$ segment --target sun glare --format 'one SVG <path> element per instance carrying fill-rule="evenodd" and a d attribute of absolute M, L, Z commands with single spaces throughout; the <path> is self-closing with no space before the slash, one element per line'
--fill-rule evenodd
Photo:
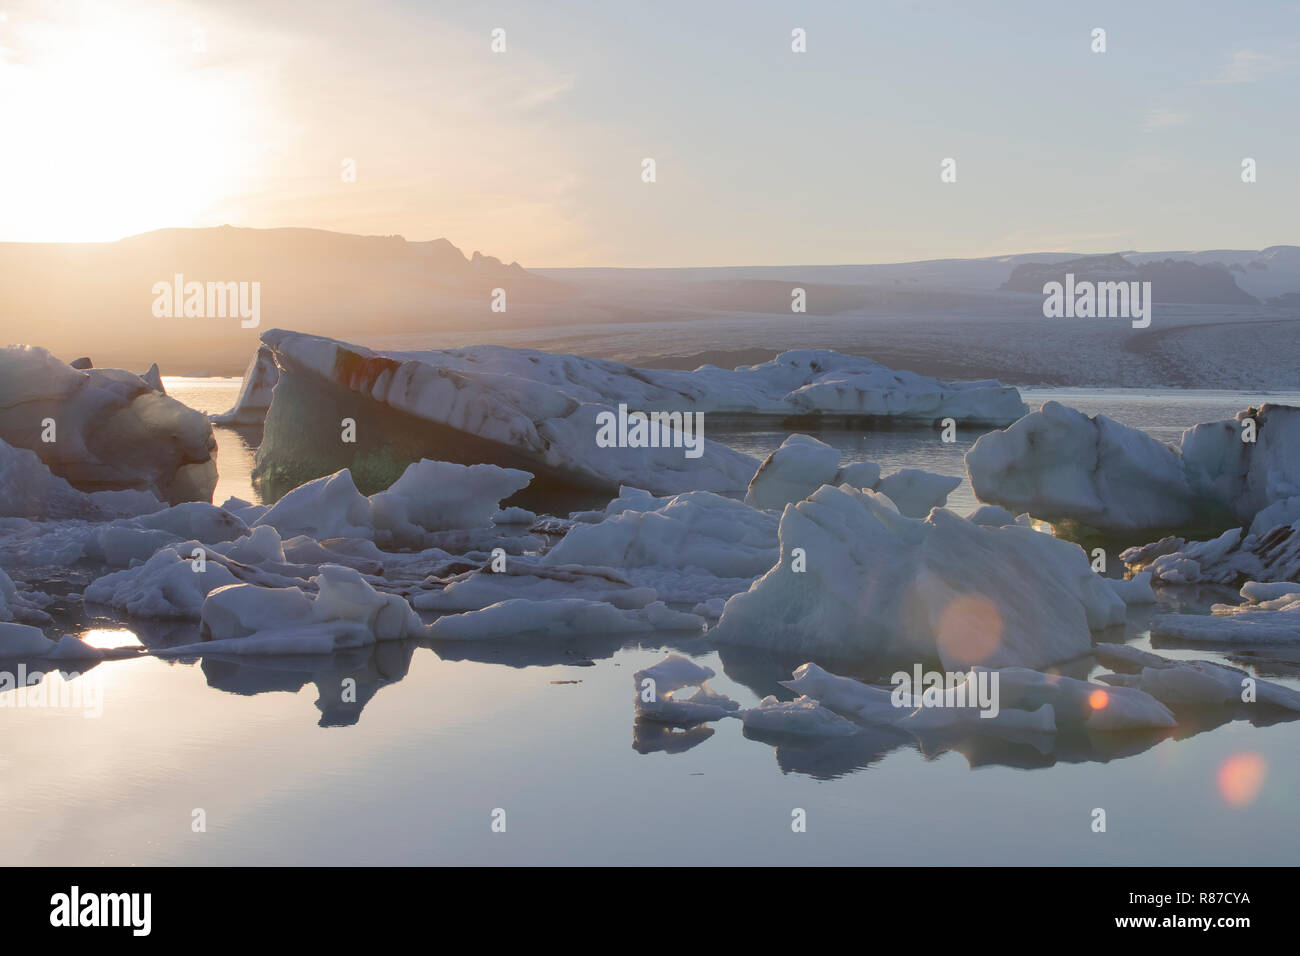
<path fill-rule="evenodd" d="M 227 71 L 215 65 L 204 27 L 181 19 L 139 18 L 89 5 L 67 8 L 66 20 L 29 21 L 12 16 L 0 24 L 0 106 L 9 147 L 0 151 L 0 241 L 105 241 L 146 230 L 197 221 L 236 189 L 252 144 L 249 102 Z"/>

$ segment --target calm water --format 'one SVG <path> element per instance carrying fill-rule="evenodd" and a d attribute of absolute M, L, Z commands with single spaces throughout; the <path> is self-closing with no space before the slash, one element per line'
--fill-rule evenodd
<path fill-rule="evenodd" d="M 253 659 L 173 664 L 150 658 L 105 663 L 94 669 L 104 688 L 103 716 L 91 720 L 69 711 L 5 710 L 0 745 L 0 858 L 11 863 L 611 863 L 1068 864 L 1294 864 L 1300 854 L 1300 828 L 1295 827 L 1300 721 L 1257 727 L 1243 721 L 1197 727 L 1189 720 L 1173 735 L 1110 735 L 1009 744 L 991 738 L 926 742 L 869 733 L 844 741 L 792 743 L 748 739 L 737 719 L 667 736 L 634 724 L 632 672 L 663 657 L 664 647 L 594 643 L 569 647 L 437 649 L 408 643 L 326 659 Z M 1025 393 L 1031 407 L 1050 397 L 1170 437 L 1197 421 L 1226 417 L 1263 395 L 1046 390 Z M 823 434 L 851 457 L 958 474 L 973 434 L 950 446 L 926 430 L 865 436 Z M 750 706 L 784 673 L 776 663 L 730 650 L 720 654 L 697 643 L 687 649 L 719 673 L 711 686 Z M 249 497 L 250 440 L 223 428 L 218 433 L 222 485 L 217 494 Z M 172 395 L 207 412 L 230 406 L 237 381 L 167 381 Z M 1229 802 L 1222 784 L 1244 755 L 1266 771 L 1257 795 L 1243 803 Z M 757 456 L 779 445 L 784 433 L 714 433 Z M 1257 671 L 1299 688 L 1300 663 L 1280 652 Z M 339 682 L 354 676 L 363 706 L 337 702 Z M 1140 611 L 1131 615 L 1127 637 L 1147 647 Z M 100 621 L 100 643 L 126 639 L 115 622 Z M 1108 832 L 1090 831 L 1094 807 L 1107 810 Z M 807 811 L 807 833 L 790 832 L 793 808 Z M 965 485 L 950 501 L 960 512 L 973 505 Z M 506 833 L 491 832 L 495 808 L 506 810 Z M 192 833 L 193 811 L 206 812 L 207 833 Z"/>

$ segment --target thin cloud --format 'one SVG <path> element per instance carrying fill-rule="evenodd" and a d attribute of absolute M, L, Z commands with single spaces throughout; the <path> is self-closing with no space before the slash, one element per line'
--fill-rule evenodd
<path fill-rule="evenodd" d="M 1233 52 L 1228 60 L 1210 82 L 1220 84 L 1236 84 L 1256 82 L 1286 71 L 1291 66 L 1291 61 L 1276 54 L 1250 49 L 1241 49 Z"/>
<path fill-rule="evenodd" d="M 1190 114 L 1162 109 L 1154 109 L 1149 111 L 1142 124 L 1143 129 L 1150 130 L 1181 126 L 1186 124 L 1190 118 Z"/>

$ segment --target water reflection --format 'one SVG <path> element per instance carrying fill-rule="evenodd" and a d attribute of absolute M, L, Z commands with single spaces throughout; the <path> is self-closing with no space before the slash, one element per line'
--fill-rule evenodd
<path fill-rule="evenodd" d="M 197 665 L 209 688 L 240 696 L 298 692 L 314 684 L 320 727 L 353 727 L 380 690 L 407 678 L 415 653 L 428 651 L 444 662 L 474 662 L 514 669 L 621 665 L 620 657 L 641 652 L 674 652 L 714 660 L 722 677 L 760 699 L 773 694 L 784 700 L 793 695 L 780 684 L 809 656 L 727 645 L 713 647 L 707 635 L 658 634 L 645 637 L 593 636 L 564 640 L 461 642 L 395 641 L 317 656 L 196 655 L 173 659 L 177 665 Z M 1067 727 L 1055 733 L 1028 732 L 995 724 L 986 728 L 979 723 L 940 730 L 864 725 L 853 736 L 829 738 L 764 732 L 736 725 L 743 738 L 772 748 L 779 771 L 827 781 L 872 768 L 892 753 L 913 750 L 930 760 L 951 752 L 962 754 L 971 768 L 997 766 L 1033 771 L 1061 764 L 1104 763 L 1141 754 L 1166 740 L 1183 741 L 1239 720 L 1260 728 L 1296 719 L 1300 714 L 1256 703 L 1229 706 L 1169 706 L 1179 724 L 1170 729 L 1096 732 Z M 625 713 L 632 715 L 632 749 L 639 754 L 684 754 L 712 738 L 734 718 L 683 724 L 655 721 L 635 714 L 632 686 L 627 688 Z M 128 632 L 118 623 L 110 634 L 91 617 L 82 635 L 98 633 L 111 658 L 140 656 L 144 651 L 197 641 L 195 622 L 137 621 Z M 1260 676 L 1300 674 L 1300 649 L 1272 648 L 1233 650 L 1231 657 Z M 816 662 L 832 672 L 885 687 L 898 662 L 817 658 Z M 1084 680 L 1100 666 L 1090 655 L 1053 669 L 1063 675 Z M 94 660 L 76 664 L 25 661 L 29 673 L 49 668 L 85 674 L 100 664 Z M 1252 779 L 1253 767 L 1232 771 L 1230 784 L 1243 793 Z M 1123 629 L 1097 639 L 1124 643 Z M 143 647 L 132 645 L 124 636 L 134 633 Z M 1115 668 L 1130 673 L 1141 669 L 1137 664 Z M 623 671 L 630 682 L 633 668 Z M 922 666 L 939 668 L 936 660 Z"/>

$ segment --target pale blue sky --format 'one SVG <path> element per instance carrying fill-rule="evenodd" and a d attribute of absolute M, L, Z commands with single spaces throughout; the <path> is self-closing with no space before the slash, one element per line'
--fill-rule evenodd
<path fill-rule="evenodd" d="M 1294 220 L 1300 205 L 1300 3 L 791 2 L 438 2 L 149 4 L 108 2 L 134 51 L 137 87 L 193 88 L 191 113 L 155 119 L 155 138 L 121 136 L 114 180 L 96 181 L 96 154 L 86 150 L 77 201 L 42 194 L 42 138 L 18 135 L 1 188 L 28 211 L 0 224 L 0 239 L 103 238 L 165 225 L 299 225 L 427 239 L 437 236 L 532 266 L 645 266 L 876 262 L 1049 250 L 1249 248 L 1300 241 Z M 0 78 L 36 80 L 61 63 L 30 38 L 76 33 L 101 14 L 61 19 L 19 2 L 0 25 Z M 183 46 L 193 25 L 203 30 L 204 51 L 170 51 L 152 79 L 143 66 L 159 47 Z M 179 180 L 155 170 L 131 188 L 133 168 L 160 162 L 160 143 Z M 337 169 L 345 157 L 357 160 L 357 182 L 342 183 Z M 97 196 L 116 195 L 114 214 L 91 215 Z M 1243 156 L 1258 161 L 1258 183 L 1239 179 Z M 957 183 L 940 183 L 940 161 L 957 159 Z M 658 182 L 640 182 L 642 158 L 656 159 Z M 506 29 L 507 53 L 490 52 L 490 31 Z M 807 30 L 807 53 L 789 49 L 793 27 Z M 1094 27 L 1107 30 L 1107 53 L 1090 51 Z"/>

